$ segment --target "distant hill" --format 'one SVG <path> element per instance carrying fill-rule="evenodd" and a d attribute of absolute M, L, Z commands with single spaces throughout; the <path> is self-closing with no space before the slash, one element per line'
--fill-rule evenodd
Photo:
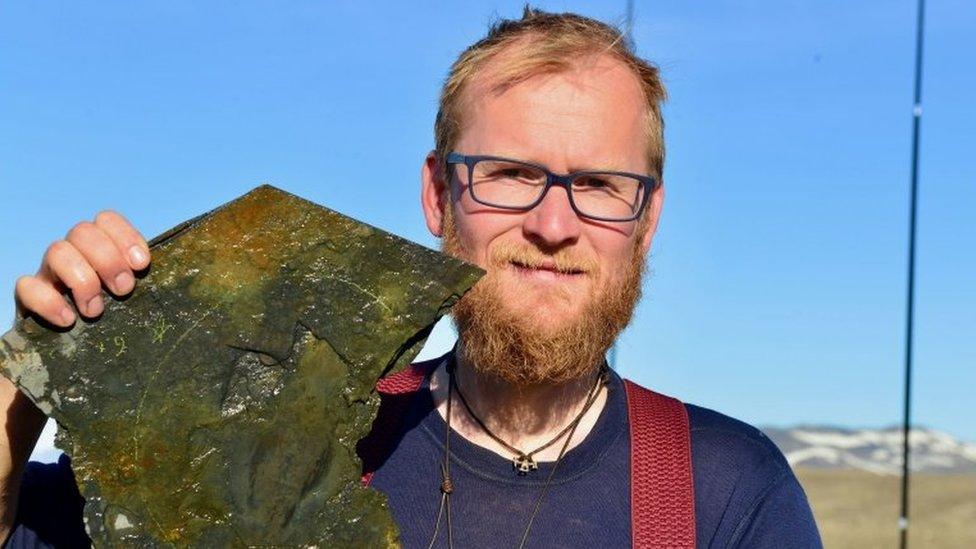
<path fill-rule="evenodd" d="M 874 429 L 850 429 L 816 426 L 799 426 L 791 428 L 766 427 L 762 429 L 784 453 L 791 466 L 809 469 L 838 469 L 857 470 L 886 475 L 899 475 L 901 471 L 901 454 L 902 436 L 900 428 Z M 914 429 L 911 434 L 912 451 L 910 465 L 913 471 L 941 474 L 976 474 L 976 444 L 961 441 L 945 433 L 930 429 Z M 31 459 L 44 462 L 55 462 L 61 452 L 53 446 L 55 425 L 51 420 L 39 440 Z"/>
<path fill-rule="evenodd" d="M 898 475 L 901 471 L 902 433 L 900 428 L 874 429 L 848 429 L 831 427 L 801 426 L 793 428 L 766 428 L 762 429 L 781 449 L 792 466 L 813 469 L 855 469 L 880 474 Z M 931 473 L 976 473 L 976 444 L 960 441 L 945 433 L 929 429 L 920 428 L 912 430 L 910 440 L 912 450 L 909 462 L 912 471 Z"/>

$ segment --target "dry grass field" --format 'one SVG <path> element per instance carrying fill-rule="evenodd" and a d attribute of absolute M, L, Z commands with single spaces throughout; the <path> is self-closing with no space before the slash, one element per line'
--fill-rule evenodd
<path fill-rule="evenodd" d="M 827 549 L 897 548 L 898 544 L 897 523 L 900 505 L 900 478 L 893 476 L 882 476 L 860 471 L 798 469 L 797 474 L 808 496 Z M 912 474 L 910 489 L 910 510 L 909 547 L 913 549 L 944 548 L 976 548 L 976 475 L 950 475 Z"/>

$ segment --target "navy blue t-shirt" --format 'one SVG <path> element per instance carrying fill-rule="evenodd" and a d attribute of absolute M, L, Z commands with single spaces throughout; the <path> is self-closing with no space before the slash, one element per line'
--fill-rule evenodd
<path fill-rule="evenodd" d="M 822 546 L 805 494 L 780 451 L 757 429 L 713 411 L 686 404 L 690 419 L 698 547 L 805 548 Z M 630 547 L 630 446 L 626 402 L 622 380 L 615 373 L 611 375 L 607 403 L 590 434 L 562 458 L 530 531 L 527 547 Z M 451 474 L 455 487 L 450 503 L 455 547 L 517 547 L 541 488 L 552 469 L 552 463 L 539 463 L 539 469 L 526 475 L 516 475 L 509 460 L 453 434 L 451 441 Z M 397 447 L 374 475 L 371 486 L 386 493 L 405 547 L 428 547 L 441 500 L 439 470 L 444 454 L 445 422 L 435 410 L 425 381 L 405 419 Z M 7 547 L 79 546 L 87 543 L 81 519 L 83 503 L 73 481 L 69 462 L 64 458 L 56 465 L 29 464 L 23 480 L 17 523 Z M 442 519 L 437 547 L 446 547 L 446 525 Z"/>
<path fill-rule="evenodd" d="M 697 543 L 698 548 L 813 548 L 822 546 L 806 496 L 781 452 L 762 432 L 742 422 L 701 407 L 687 405 L 691 432 Z M 583 441 L 564 455 L 530 530 L 526 547 L 627 547 L 631 546 L 630 443 L 626 398 L 621 378 L 612 372 L 607 402 L 591 432 Z M 553 463 L 539 463 L 539 470 L 518 476 L 509 460 L 454 434 L 451 439 L 451 476 L 454 486 L 451 503 L 454 543 L 456 547 L 517 547 L 544 482 L 552 470 Z M 370 485 L 386 493 L 405 547 L 428 547 L 432 536 L 440 504 L 440 470 L 444 454 L 445 421 L 435 409 L 426 381 L 408 415 L 396 450 L 376 472 Z M 446 526 L 442 518 L 436 547 L 446 547 Z"/>

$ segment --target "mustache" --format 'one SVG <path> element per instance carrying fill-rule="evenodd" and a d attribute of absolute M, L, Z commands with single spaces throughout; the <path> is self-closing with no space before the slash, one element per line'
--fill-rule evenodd
<path fill-rule="evenodd" d="M 497 268 L 511 263 L 530 268 L 545 268 L 554 270 L 559 273 L 591 275 L 597 273 L 597 263 L 595 259 L 584 256 L 568 249 L 561 249 L 552 254 L 544 253 L 533 247 L 513 244 L 503 244 L 494 248 L 490 254 L 491 264 Z"/>

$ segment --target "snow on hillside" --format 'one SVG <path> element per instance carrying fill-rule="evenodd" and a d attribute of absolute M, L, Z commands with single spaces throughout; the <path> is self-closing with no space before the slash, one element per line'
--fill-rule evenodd
<path fill-rule="evenodd" d="M 803 426 L 794 428 L 764 428 L 763 430 L 784 453 L 791 466 L 823 469 L 838 468 L 856 469 L 881 474 L 900 474 L 901 468 L 902 434 L 900 429 L 844 429 L 840 428 Z M 913 471 L 940 473 L 976 473 L 976 444 L 960 441 L 945 433 L 929 429 L 914 429 L 910 437 L 912 452 L 909 463 Z M 55 462 L 61 452 L 54 447 L 55 422 L 49 421 L 30 459 L 45 462 Z"/>
<path fill-rule="evenodd" d="M 901 474 L 902 431 L 896 428 L 882 429 L 850 429 L 804 426 L 795 428 L 764 428 L 764 432 L 779 446 L 792 466 L 815 468 L 844 468 L 864 470 L 880 474 Z M 909 438 L 911 449 L 909 464 L 913 471 L 937 473 L 976 473 L 976 444 L 962 442 L 943 432 L 922 428 L 912 430 Z"/>

